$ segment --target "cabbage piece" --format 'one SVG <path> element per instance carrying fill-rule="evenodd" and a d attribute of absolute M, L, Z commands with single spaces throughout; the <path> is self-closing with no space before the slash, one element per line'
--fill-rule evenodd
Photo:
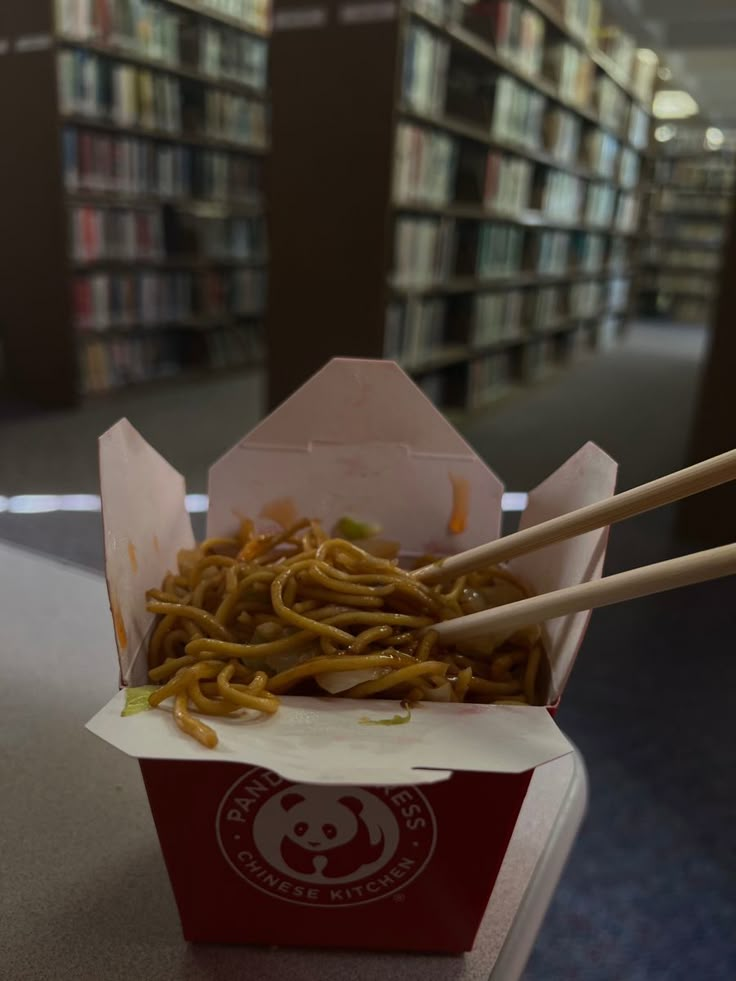
<path fill-rule="evenodd" d="M 383 677 L 393 668 L 378 668 L 355 669 L 344 671 L 336 671 L 326 672 L 317 676 L 316 679 L 319 685 L 331 694 L 337 694 L 352 688 L 361 683 Z"/>
<path fill-rule="evenodd" d="M 402 702 L 401 705 L 406 711 L 406 715 L 401 715 L 397 714 L 389 718 L 379 719 L 371 719 L 363 716 L 359 721 L 360 724 L 367 725 L 380 725 L 385 726 L 407 724 L 411 719 L 411 709 L 407 702 Z"/>
<path fill-rule="evenodd" d="M 152 692 L 157 690 L 159 686 L 151 685 L 136 687 L 127 687 L 125 690 L 125 705 L 121 713 L 122 717 L 131 716 L 150 709 L 149 698 Z"/>
<path fill-rule="evenodd" d="M 340 537 L 352 541 L 371 538 L 377 536 L 382 530 L 380 525 L 363 520 L 358 519 L 351 516 L 344 516 L 338 520 L 335 528 L 336 534 Z"/>

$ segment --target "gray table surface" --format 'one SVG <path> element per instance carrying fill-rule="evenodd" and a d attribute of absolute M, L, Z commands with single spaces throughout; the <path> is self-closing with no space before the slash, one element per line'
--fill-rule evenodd
<path fill-rule="evenodd" d="M 139 977 L 146 981 L 250 978 L 259 979 L 388 981 L 392 976 L 425 981 L 511 981 L 521 974 L 580 823 L 585 806 L 587 784 L 580 756 L 569 756 L 537 769 L 473 951 L 462 957 L 189 945 L 184 942 L 137 764 L 84 730 L 84 723 L 110 698 L 117 686 L 117 666 L 104 581 L 94 573 L 0 544 L 0 663 L 4 680 L 0 688 L 0 841 L 3 845 L 0 890 L 0 977 L 18 981 L 109 981 Z"/>

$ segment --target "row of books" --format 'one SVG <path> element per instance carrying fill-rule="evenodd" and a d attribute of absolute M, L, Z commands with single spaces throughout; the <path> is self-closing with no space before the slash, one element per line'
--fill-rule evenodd
<path fill-rule="evenodd" d="M 453 275 L 492 278 L 511 276 L 521 272 L 534 272 L 544 275 L 565 275 L 568 270 L 594 273 L 606 269 L 610 272 L 625 270 L 628 256 L 627 243 L 621 240 L 609 240 L 606 234 L 550 228 L 523 227 L 500 220 L 487 221 L 465 220 L 456 222 L 445 218 L 402 216 L 395 221 L 394 258 L 394 281 L 401 286 L 429 285 Z M 624 204 L 615 222 L 622 226 L 636 220 L 637 199 L 629 195 L 622 195 Z"/>
<path fill-rule="evenodd" d="M 584 193 L 584 185 L 582 180 L 565 172 L 549 168 L 539 171 L 534 187 L 530 203 L 532 208 L 539 211 L 548 218 L 569 222 L 574 222 L 579 215 Z"/>
<path fill-rule="evenodd" d="M 266 141 L 266 107 L 260 102 L 230 93 L 211 89 L 205 93 L 203 131 L 209 137 L 262 147 Z"/>
<path fill-rule="evenodd" d="M 624 124 L 629 100 L 627 96 L 613 80 L 605 76 L 599 79 L 595 88 L 595 108 L 597 112 L 599 121 L 604 125 L 620 133 Z"/>
<path fill-rule="evenodd" d="M 519 337 L 522 329 L 523 307 L 526 298 L 521 290 L 500 291 L 480 293 L 471 298 L 472 305 L 469 334 L 470 345 L 475 348 L 488 346 Z"/>
<path fill-rule="evenodd" d="M 247 84 L 259 90 L 265 90 L 267 75 L 267 41 L 237 31 L 232 28 L 212 25 L 200 25 L 193 22 L 183 37 L 182 52 L 183 61 L 197 66 L 205 75 Z"/>
<path fill-rule="evenodd" d="M 653 276 L 646 279 L 646 288 L 653 289 L 661 292 L 675 294 L 679 292 L 684 294 L 701 295 L 709 297 L 717 292 L 717 285 L 715 279 L 701 274 L 677 273 L 672 273 L 665 271 L 660 271 Z"/>
<path fill-rule="evenodd" d="M 713 274 L 720 269 L 721 256 L 713 251 L 702 251 L 670 247 L 661 248 L 655 243 L 650 245 L 644 256 L 644 261 L 661 266 L 663 269 L 675 267 L 679 269 L 698 271 Z"/>
<path fill-rule="evenodd" d="M 567 288 L 555 286 L 544 286 L 534 290 L 529 290 L 524 298 L 522 315 L 529 330 L 538 332 L 554 328 L 559 322 L 565 307 Z"/>
<path fill-rule="evenodd" d="M 136 55 L 142 55 L 174 67 L 182 66 L 197 69 L 214 78 L 241 82 L 263 90 L 266 83 L 267 46 L 265 41 L 231 27 L 188 14 L 174 12 L 168 4 L 146 0 L 57 0 L 56 11 L 57 30 L 66 38 L 82 41 L 90 40 Z"/>
<path fill-rule="evenodd" d="M 271 20 L 271 0 L 200 0 L 203 10 L 221 14 L 240 22 L 245 26 L 264 32 L 270 28 Z"/>
<path fill-rule="evenodd" d="M 266 226 L 263 216 L 240 216 L 218 217 L 183 211 L 175 211 L 167 215 L 166 229 L 168 254 L 178 254 L 199 256 L 214 260 L 254 262 L 263 262 L 266 252 Z"/>
<path fill-rule="evenodd" d="M 449 41 L 440 37 L 422 25 L 412 24 L 407 29 L 405 44 L 401 86 L 402 100 L 407 107 L 420 112 L 433 113 L 441 113 L 445 106 L 445 95 L 447 84 L 447 73 L 449 58 Z"/>
<path fill-rule="evenodd" d="M 713 195 L 705 201 L 696 194 L 683 193 L 666 189 L 661 191 L 657 203 L 657 213 L 663 217 L 690 216 L 711 216 L 715 219 L 723 220 L 729 215 L 732 203 L 729 193 L 721 197 Z"/>
<path fill-rule="evenodd" d="M 641 158 L 635 151 L 628 147 L 623 147 L 619 158 L 618 175 L 618 180 L 622 187 L 630 189 L 636 188 L 639 182 L 641 171 Z"/>
<path fill-rule="evenodd" d="M 579 159 L 582 131 L 582 119 L 574 113 L 559 106 L 552 106 L 544 115 L 543 126 L 544 148 L 553 156 L 562 163 L 573 164 Z"/>
<path fill-rule="evenodd" d="M 181 88 L 179 80 L 161 73 L 116 62 L 85 51 L 68 50 L 59 52 L 58 63 L 60 107 L 63 113 L 73 113 L 113 122 L 121 126 L 139 126 L 158 129 L 173 134 L 180 133 L 182 126 L 182 111 Z"/>
<path fill-rule="evenodd" d="M 256 201 L 261 197 L 263 163 L 258 158 L 234 153 L 128 136 L 103 133 L 68 125 L 63 131 L 63 157 L 65 186 L 69 192 L 89 191 L 115 194 L 194 198 L 209 201 L 239 200 Z"/>
<path fill-rule="evenodd" d="M 220 260 L 262 261 L 265 253 L 265 224 L 260 216 L 229 217 L 225 218 L 174 212 L 165 216 L 161 208 L 128 208 L 82 205 L 71 208 L 71 252 L 75 261 L 84 262 L 107 260 L 145 261 L 181 256 Z"/>
<path fill-rule="evenodd" d="M 594 280 L 571 284 L 569 292 L 569 307 L 570 315 L 574 317 L 593 317 L 602 309 L 604 297 L 604 284 Z"/>
<path fill-rule="evenodd" d="M 539 146 L 545 105 L 545 97 L 519 82 L 509 74 L 498 77 L 496 83 L 491 128 L 491 134 L 497 138 L 517 143 L 526 148 L 534 149 Z"/>
<path fill-rule="evenodd" d="M 447 134 L 400 121 L 396 128 L 393 177 L 393 195 L 397 202 L 433 205 L 438 206 L 445 205 L 453 199 L 455 187 L 455 175 L 458 148 L 457 141 Z"/>
<path fill-rule="evenodd" d="M 657 161 L 656 178 L 661 185 L 672 185 L 684 191 L 695 191 L 699 190 L 720 191 L 725 195 L 732 194 L 736 186 L 736 173 L 733 168 L 733 160 L 729 155 L 725 162 L 719 155 L 703 160 L 691 160 Z"/>
<path fill-rule="evenodd" d="M 647 147 L 649 137 L 650 117 L 642 107 L 632 103 L 629 111 L 629 115 L 627 131 L 627 139 L 635 149 L 642 151 Z"/>
<path fill-rule="evenodd" d="M 449 220 L 418 217 L 400 217 L 395 221 L 394 234 L 394 256 L 393 269 L 394 281 L 401 286 L 423 285 L 435 281 L 446 279 L 450 274 L 454 257 L 455 244 L 454 239 L 455 223 Z"/>
<path fill-rule="evenodd" d="M 601 5 L 600 0 L 550 0 L 550 6 L 559 13 L 567 26 L 575 33 L 589 44 L 593 44 L 597 37 L 600 25 L 601 15 Z"/>
<path fill-rule="evenodd" d="M 594 65 L 588 54 L 566 41 L 561 40 L 548 45 L 544 53 L 544 73 L 555 85 L 560 96 L 582 107 L 588 107 L 595 78 Z"/>
<path fill-rule="evenodd" d="M 544 230 L 531 237 L 529 243 L 527 264 L 539 274 L 548 275 L 564 274 L 570 265 L 571 233 L 554 230 Z"/>
<path fill-rule="evenodd" d="M 583 214 L 584 220 L 587 224 L 604 228 L 610 226 L 613 220 L 616 206 L 617 192 L 615 188 L 605 183 L 590 182 L 588 186 Z"/>
<path fill-rule="evenodd" d="M 496 0 L 491 3 L 484 1 L 460 4 L 460 18 L 462 25 L 479 36 L 491 42 L 502 56 L 512 59 L 515 66 L 532 75 L 538 74 L 542 66 L 545 37 L 545 22 L 541 15 L 519 0 Z"/>
<path fill-rule="evenodd" d="M 667 241 L 673 246 L 679 246 L 683 248 L 700 246 L 711 248 L 719 247 L 723 241 L 724 229 L 721 221 L 682 220 L 681 215 L 673 220 L 662 219 L 658 216 L 650 216 L 648 232 Z"/>
<path fill-rule="evenodd" d="M 399 123 L 396 136 L 394 172 L 394 197 L 397 202 L 442 206 L 453 202 L 483 205 L 516 215 L 530 208 L 539 211 L 547 217 L 573 223 L 583 216 L 591 224 L 605 226 L 613 219 L 614 207 L 618 206 L 617 230 L 632 230 L 635 226 L 638 202 L 623 193 L 616 199 L 617 189 L 597 182 L 586 182 L 568 173 L 545 166 L 537 167 L 526 158 L 498 151 L 487 151 L 470 142 L 455 140 L 446 134 L 434 132 L 413 124 Z M 616 140 L 596 131 L 601 140 L 590 139 L 589 152 L 615 153 L 619 146 Z M 638 157 L 630 151 L 638 166 Z M 612 160 L 605 169 L 612 170 Z"/>
<path fill-rule="evenodd" d="M 480 279 L 509 276 L 517 273 L 522 267 L 524 240 L 523 229 L 510 225 L 498 223 L 483 223 L 478 227 L 476 249 L 475 272 Z"/>
<path fill-rule="evenodd" d="M 620 193 L 618 197 L 614 222 L 614 226 L 616 230 L 627 233 L 631 233 L 635 231 L 638 224 L 640 211 L 640 199 L 637 193 L 629 192 L 627 193 Z"/>
<path fill-rule="evenodd" d="M 181 20 L 186 18 L 187 11 L 160 0 L 56 0 L 55 7 L 56 26 L 59 32 L 76 38 L 106 41 L 154 57 L 176 61 L 179 52 L 178 33 Z M 204 12 L 220 13 L 249 27 L 265 32 L 270 24 L 270 0 L 202 0 L 200 6 Z"/>
<path fill-rule="evenodd" d="M 78 274 L 73 281 L 73 318 L 77 329 L 91 330 L 139 326 L 146 327 L 173 325 L 201 317 L 209 319 L 220 315 L 249 316 L 262 314 L 265 300 L 265 271 L 249 270 L 206 270 L 195 273 L 174 271 L 159 272 Z"/>
<path fill-rule="evenodd" d="M 604 280 L 520 289 L 484 291 L 476 294 L 445 298 L 412 297 L 391 303 L 388 310 L 384 348 L 385 356 L 415 367 L 425 364 L 444 351 L 468 344 L 469 353 L 476 349 L 527 338 L 530 333 L 555 330 L 574 318 L 594 318 L 606 307 L 611 310 L 620 310 L 627 301 L 629 279 L 617 278 L 609 282 Z"/>
<path fill-rule="evenodd" d="M 397 361 L 407 368 L 418 367 L 429 358 L 443 349 L 447 305 L 445 300 L 436 298 L 412 298 L 405 302 L 389 304 L 384 335 L 384 357 Z"/>
<path fill-rule="evenodd" d="M 169 5 L 149 0 L 56 0 L 56 27 L 58 32 L 66 36 L 81 40 L 92 40 L 110 44 L 152 58 L 171 63 L 178 63 L 180 50 L 180 15 Z"/>
<path fill-rule="evenodd" d="M 160 210 L 150 209 L 99 208 L 88 206 L 80 206 L 71 208 L 70 224 L 71 236 L 71 255 L 76 262 L 83 262 L 103 259 L 122 260 L 160 259 L 164 254 L 164 237 L 162 216 Z"/>
<path fill-rule="evenodd" d="M 485 176 L 483 191 L 483 204 L 487 207 L 492 207 L 505 212 L 516 214 L 524 210 L 529 204 L 534 169 L 532 163 L 524 158 L 492 151 L 487 154 Z"/>
<path fill-rule="evenodd" d="M 174 137 L 203 136 L 257 146 L 265 144 L 266 110 L 261 102 L 218 90 L 204 90 L 199 86 L 161 73 L 124 64 L 84 51 L 61 51 L 59 55 L 59 82 L 60 106 L 63 113 L 76 114 L 126 127 L 140 127 L 162 131 Z"/>
<path fill-rule="evenodd" d="M 255 325 L 228 327 L 199 332 L 170 329 L 132 336 L 80 334 L 79 363 L 82 390 L 86 394 L 102 393 L 134 383 L 162 379 L 174 376 L 188 369 L 219 369 L 257 363 L 262 356 L 262 342 L 260 333 Z"/>
<path fill-rule="evenodd" d="M 612 135 L 597 128 L 590 128 L 585 135 L 583 146 L 583 159 L 586 165 L 597 175 L 603 178 L 613 179 L 616 162 L 620 159 L 621 145 Z"/>
<path fill-rule="evenodd" d="M 571 237 L 571 251 L 570 255 L 573 267 L 580 272 L 599 272 L 603 267 L 606 255 L 606 238 L 602 235 L 584 232 L 574 232 Z"/>
<path fill-rule="evenodd" d="M 459 147 L 454 194 L 454 199 L 461 204 L 483 205 L 514 214 L 528 208 L 534 165 L 526 158 L 494 150 L 488 151 L 473 143 L 463 142 Z"/>
<path fill-rule="evenodd" d="M 73 317 L 76 329 L 99 330 L 120 327 L 168 325 L 192 317 L 192 279 L 190 274 L 179 272 L 143 272 L 136 274 L 115 274 L 99 273 L 74 276 L 72 289 Z"/>
<path fill-rule="evenodd" d="M 539 147 L 539 135 L 544 131 L 546 147 L 552 152 L 570 160 L 577 159 L 582 119 L 569 109 L 554 104 L 543 95 L 511 75 L 502 74 L 497 76 L 477 70 L 470 62 L 451 62 L 447 80 L 446 108 L 450 115 L 490 128 L 491 135 L 500 139 L 511 140 L 531 149 Z M 563 64 L 580 69 L 577 74 L 563 75 L 559 84 L 566 86 L 565 97 L 583 107 L 590 102 L 587 87 L 595 94 L 595 104 L 601 124 L 612 129 L 638 149 L 645 149 L 648 139 L 649 117 L 642 107 L 630 101 L 611 79 L 603 76 L 593 85 L 591 72 L 581 66 L 593 66 L 589 60 L 576 61 L 579 51 L 569 46 L 552 50 L 571 52 Z"/>
<path fill-rule="evenodd" d="M 571 44 L 553 31 L 546 35 L 544 17 L 521 0 L 481 0 L 476 2 L 458 4 L 460 24 L 492 43 L 500 54 L 512 60 L 515 67 L 535 76 L 544 75 L 555 84 L 561 96 L 583 107 L 588 106 L 592 95 L 595 91 L 602 102 L 601 120 L 607 125 L 617 125 L 616 116 L 624 112 L 629 97 L 605 75 L 596 78 L 596 69 L 588 53 Z M 560 11 L 565 21 L 593 47 L 600 43 L 604 52 L 617 67 L 617 77 L 632 81 L 632 86 L 642 100 L 650 100 L 656 75 L 656 59 L 637 57 L 635 41 L 621 31 L 599 31 L 600 4 L 589 5 L 587 0 L 565 0 Z M 602 81 L 604 92 L 598 92 L 598 86 Z"/>

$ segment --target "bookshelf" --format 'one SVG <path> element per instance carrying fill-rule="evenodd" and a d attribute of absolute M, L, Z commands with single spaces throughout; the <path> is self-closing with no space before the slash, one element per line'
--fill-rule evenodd
<path fill-rule="evenodd" d="M 697 149 L 667 144 L 655 155 L 645 224 L 643 228 L 638 293 L 639 311 L 645 316 L 666 318 L 675 322 L 709 324 L 719 284 L 724 237 L 736 190 L 736 151 L 730 148 L 716 151 L 703 149 L 702 129 L 687 132 L 687 144 L 696 136 Z"/>
<path fill-rule="evenodd" d="M 590 0 L 507 0 L 469 4 L 431 0 L 395 4 L 378 0 L 275 0 L 271 49 L 273 155 L 270 161 L 268 338 L 270 346 L 269 400 L 277 404 L 332 354 L 394 358 L 414 376 L 429 397 L 444 409 L 480 408 L 515 386 L 541 377 L 583 351 L 605 346 L 617 338 L 627 314 L 639 220 L 642 162 L 649 140 L 650 106 L 657 65 L 623 33 L 601 23 L 599 4 Z"/>
<path fill-rule="evenodd" d="M 138 383 L 193 376 L 262 362 L 267 263 L 263 174 L 269 150 L 267 64 L 270 13 L 268 0 L 51 0 L 6 0 L 0 7 L 0 84 L 5 92 L 23 92 L 22 99 L 0 99 L 3 133 L 12 134 L 13 153 L 3 157 L 3 280 L 0 290 L 2 352 L 8 384 L 16 397 L 45 406 L 69 406 L 84 397 Z"/>

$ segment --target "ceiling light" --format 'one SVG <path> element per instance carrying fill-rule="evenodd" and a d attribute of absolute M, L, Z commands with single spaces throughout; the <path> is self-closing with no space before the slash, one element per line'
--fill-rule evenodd
<path fill-rule="evenodd" d="M 656 117 L 662 119 L 680 119 L 689 117 L 697 114 L 699 110 L 697 102 L 685 90 L 663 89 L 656 93 L 653 106 L 653 112 Z"/>
<path fill-rule="evenodd" d="M 676 134 L 676 129 L 674 126 L 665 124 L 657 127 L 654 132 L 654 137 L 657 142 L 664 143 L 670 141 Z"/>
<path fill-rule="evenodd" d="M 706 129 L 704 144 L 705 148 L 711 150 L 718 150 L 724 145 L 724 134 L 718 127 L 710 127 Z"/>

